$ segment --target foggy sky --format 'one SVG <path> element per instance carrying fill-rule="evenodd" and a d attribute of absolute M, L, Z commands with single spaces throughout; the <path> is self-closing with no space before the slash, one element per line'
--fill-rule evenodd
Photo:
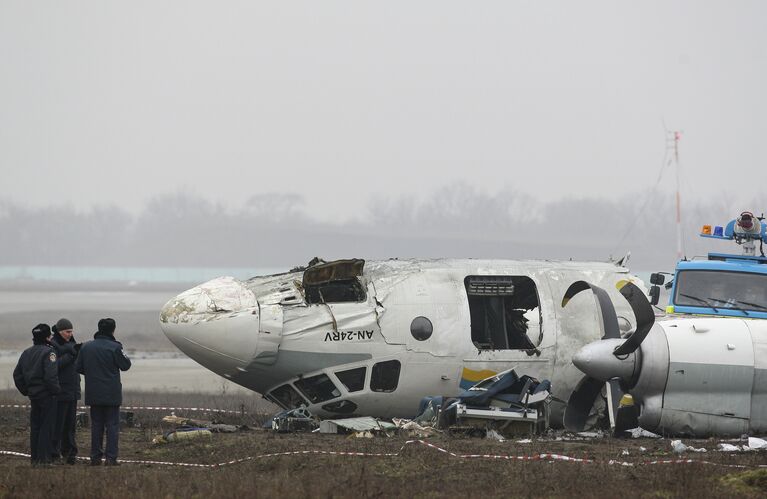
<path fill-rule="evenodd" d="M 157 194 L 185 192 L 237 207 L 256 194 L 299 194 L 314 219 L 333 220 L 360 217 L 372 198 L 403 196 L 421 199 L 443 187 L 462 181 L 492 195 L 510 188 L 544 201 L 586 197 L 614 199 L 653 186 L 665 152 L 664 127 L 684 130 L 681 148 L 683 198 L 757 198 L 764 187 L 767 70 L 764 2 L 506 2 L 291 2 L 0 1 L 0 198 L 35 206 L 64 202 L 79 209 L 113 203 L 135 213 Z M 672 176 L 666 176 L 661 187 L 671 193 Z M 723 183 L 720 173 L 743 172 Z"/>

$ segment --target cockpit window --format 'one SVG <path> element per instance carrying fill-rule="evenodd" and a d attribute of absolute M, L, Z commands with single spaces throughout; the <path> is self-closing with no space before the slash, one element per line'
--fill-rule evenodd
<path fill-rule="evenodd" d="M 767 312 L 767 274 L 704 270 L 685 270 L 679 272 L 676 278 L 674 304 L 678 306 L 685 306 L 720 309 L 761 312 Z"/>
<path fill-rule="evenodd" d="M 370 389 L 376 392 L 392 392 L 396 390 L 400 374 L 401 366 L 400 362 L 396 360 L 392 360 L 374 364 L 371 374 Z"/>
<path fill-rule="evenodd" d="M 541 326 L 540 306 L 535 282 L 527 276 L 469 276 L 464 279 L 469 303 L 471 322 L 471 338 L 476 347 L 481 350 L 514 349 L 533 350 L 540 340 Z"/>
<path fill-rule="evenodd" d="M 306 400 L 289 384 L 279 386 L 273 390 L 268 394 L 268 398 L 276 403 L 286 409 L 291 409 L 308 405 Z"/>
<path fill-rule="evenodd" d="M 335 373 L 336 377 L 341 381 L 349 392 L 361 391 L 364 387 L 366 372 L 366 367 L 361 367 L 343 371 L 339 371 Z"/>
<path fill-rule="evenodd" d="M 303 277 L 303 285 L 307 303 L 314 304 L 348 302 L 360 302 L 365 301 L 366 297 L 365 289 L 357 278 L 362 275 L 365 261 L 358 259 L 341 260 L 315 265 L 305 270 Z"/>
<path fill-rule="evenodd" d="M 321 374 L 315 376 L 299 379 L 294 384 L 313 404 L 323 402 L 340 396 L 340 392 L 326 374 Z"/>

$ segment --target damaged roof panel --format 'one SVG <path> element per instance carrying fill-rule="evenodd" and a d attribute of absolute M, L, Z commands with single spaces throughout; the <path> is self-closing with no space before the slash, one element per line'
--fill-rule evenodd
<path fill-rule="evenodd" d="M 346 260 L 338 260 L 326 263 L 315 265 L 306 269 L 303 276 L 303 283 L 305 287 L 327 283 L 333 281 L 353 279 L 362 275 L 365 261 L 361 259 L 350 259 Z"/>

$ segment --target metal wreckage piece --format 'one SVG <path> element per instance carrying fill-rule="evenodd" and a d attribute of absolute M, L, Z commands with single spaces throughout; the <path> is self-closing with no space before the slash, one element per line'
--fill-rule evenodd
<path fill-rule="evenodd" d="M 551 383 L 547 380 L 540 381 L 527 375 L 519 376 L 513 368 L 481 381 L 455 398 L 437 397 L 427 397 L 422 400 L 420 415 L 414 421 L 421 423 L 432 422 L 437 428 L 450 430 L 473 429 L 494 430 L 507 435 L 530 434 L 540 434 L 549 428 L 549 411 L 551 399 Z"/>

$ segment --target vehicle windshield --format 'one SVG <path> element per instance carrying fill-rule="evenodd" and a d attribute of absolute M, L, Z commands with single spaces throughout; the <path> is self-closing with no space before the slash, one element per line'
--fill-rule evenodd
<path fill-rule="evenodd" d="M 743 312 L 747 315 L 749 311 L 758 312 L 767 312 L 767 274 L 748 273 L 724 271 L 694 270 L 685 270 L 678 273 L 676 280 L 674 304 L 678 306 L 688 306 L 712 308 L 716 312 L 720 309 L 734 310 Z"/>

